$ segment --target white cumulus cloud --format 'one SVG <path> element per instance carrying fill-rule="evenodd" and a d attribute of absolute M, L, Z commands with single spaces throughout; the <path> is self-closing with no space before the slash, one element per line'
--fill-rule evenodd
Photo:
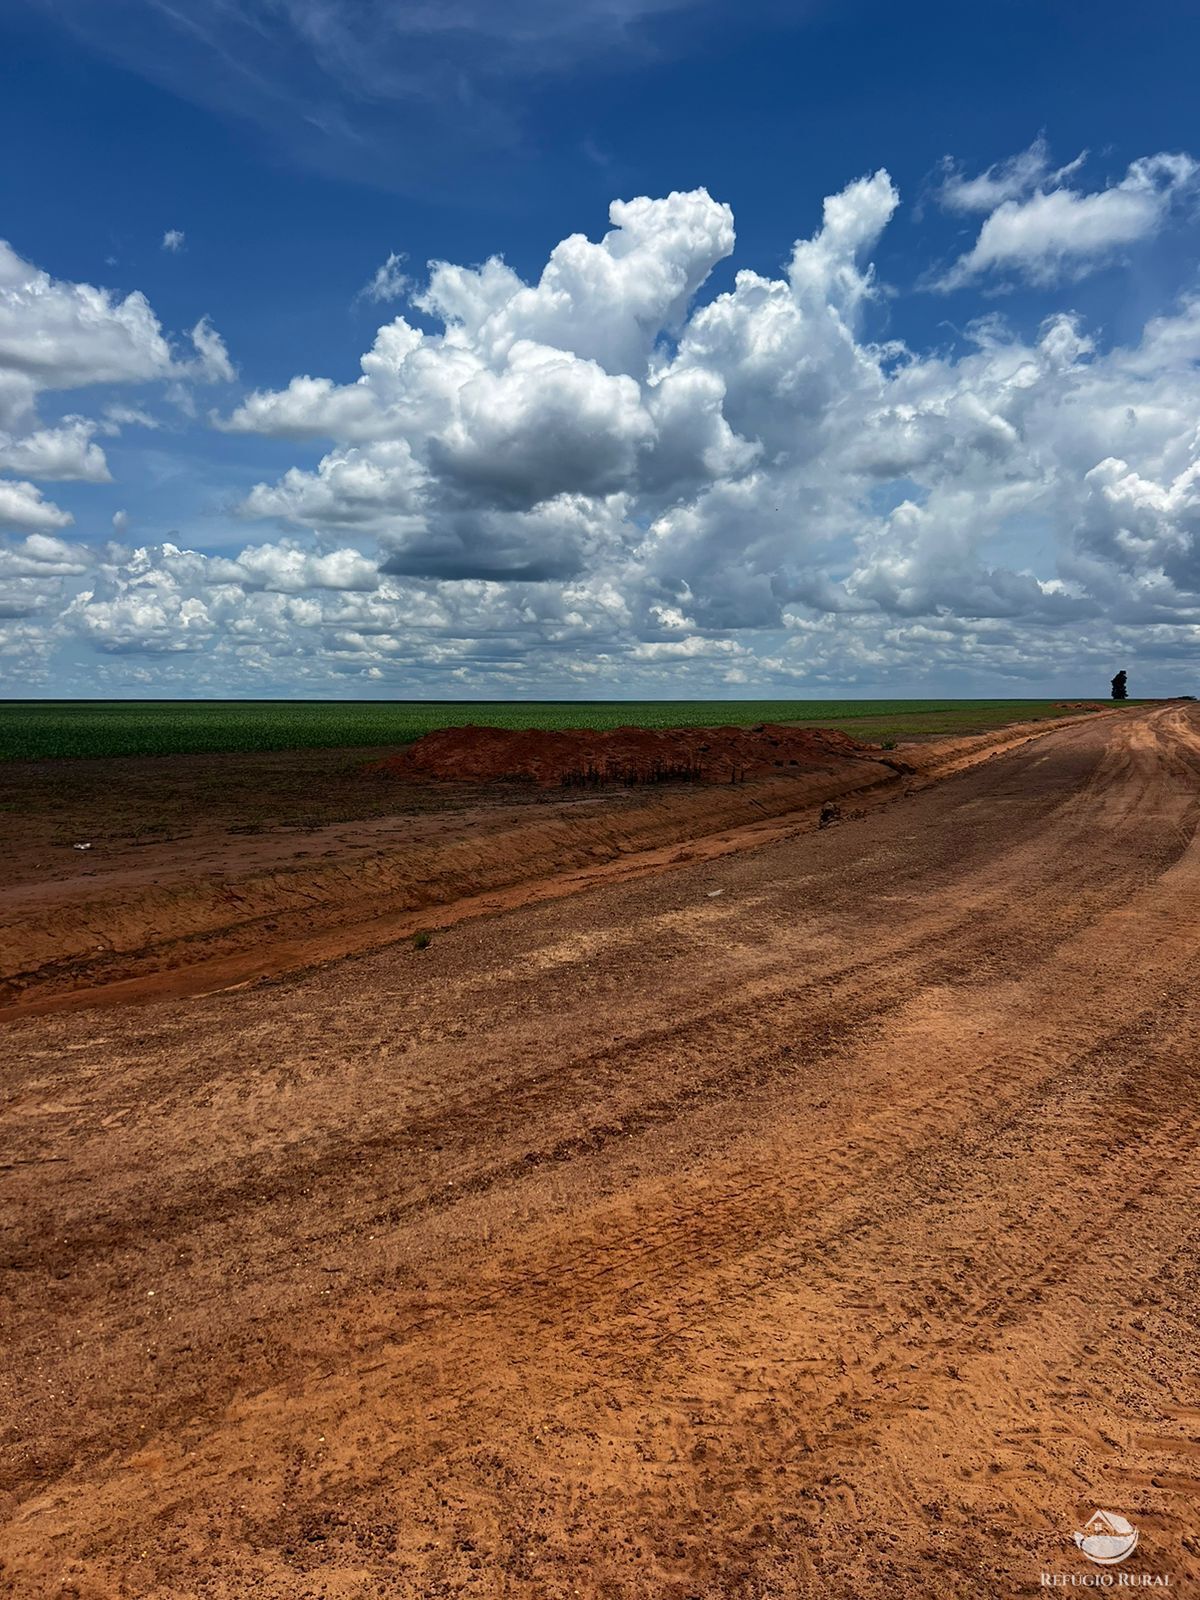
<path fill-rule="evenodd" d="M 982 316 L 949 348 L 911 349 L 889 334 L 897 296 L 878 282 L 872 261 L 901 201 L 886 171 L 847 183 L 774 273 L 741 269 L 714 291 L 708 275 L 735 247 L 731 212 L 704 191 L 615 202 L 601 238 L 571 234 L 528 282 L 496 255 L 476 268 L 435 262 L 414 296 L 421 318 L 393 317 L 379 329 L 350 384 L 315 375 L 301 351 L 289 384 L 247 394 L 217 425 L 230 432 L 296 442 L 296 462 L 245 492 L 224 554 L 166 544 L 82 550 L 59 537 L 67 516 L 41 497 L 32 467 L 0 486 L 12 499 L 8 526 L 49 543 L 8 546 L 0 602 L 18 640 L 46 627 L 103 684 L 123 682 L 143 654 L 163 689 L 356 691 L 445 694 L 841 692 L 898 684 L 1032 692 L 1046 682 L 1106 684 L 1116 663 L 1157 662 L 1170 687 L 1200 646 L 1200 297 L 1154 306 L 1143 328 L 1122 341 L 1080 318 L 1066 296 L 1036 329 Z M 1190 182 L 1190 157 L 1131 166 L 1132 181 L 1087 194 L 1037 146 L 946 203 L 987 220 L 1051 200 L 1066 214 L 1109 194 L 1171 206 Z M 86 464 L 90 424 L 20 434 L 21 460 Z M 208 364 L 220 369 L 223 347 L 208 343 Z"/>
<path fill-rule="evenodd" d="M 190 337 L 196 355 L 190 360 L 178 357 L 144 295 L 135 291 L 124 296 L 87 284 L 56 280 L 0 240 L 0 472 L 22 475 L 0 478 L 0 525 L 33 531 L 65 527 L 73 517 L 45 499 L 35 480 L 110 483 L 110 466 L 94 435 L 114 436 L 130 423 L 153 428 L 156 421 L 139 408 L 109 400 L 98 419 L 69 414 L 53 426 L 42 425 L 38 415 L 39 395 L 56 392 L 166 381 L 179 394 L 188 383 L 231 381 L 236 375 L 223 341 L 206 317 L 193 326 Z"/>
<path fill-rule="evenodd" d="M 81 417 L 66 418 L 59 427 L 39 429 L 23 435 L 15 435 L 0 431 L 0 471 L 23 473 L 42 480 L 73 480 L 94 483 L 110 483 L 111 477 L 103 450 L 94 441 L 97 424 Z"/>
<path fill-rule="evenodd" d="M 58 281 L 19 257 L 8 243 L 0 240 L 0 380 L 9 379 L 10 408 L 19 395 L 28 409 L 37 390 L 66 390 L 101 384 L 144 382 L 172 375 L 173 367 L 171 348 L 145 296 L 136 291 L 122 297 L 90 285 Z"/>
<path fill-rule="evenodd" d="M 42 531 L 65 528 L 73 521 L 71 515 L 45 499 L 40 490 L 32 483 L 20 480 L 0 479 L 0 528 L 23 529 Z"/>

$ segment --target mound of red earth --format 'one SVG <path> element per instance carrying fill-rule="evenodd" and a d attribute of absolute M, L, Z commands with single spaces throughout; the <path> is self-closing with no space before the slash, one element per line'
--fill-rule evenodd
<path fill-rule="evenodd" d="M 841 731 L 768 724 L 749 727 L 662 729 L 626 727 L 609 730 L 518 730 L 472 725 L 434 731 L 377 765 L 376 769 L 404 777 L 467 781 L 525 780 L 547 787 L 580 787 L 677 782 L 730 783 L 752 777 L 833 768 L 850 757 L 878 757 L 877 753 Z"/>
<path fill-rule="evenodd" d="M 1097 701 L 1077 701 L 1075 702 L 1055 702 L 1055 709 L 1074 712 L 1086 712 L 1099 711 L 1105 709 L 1105 704 Z"/>

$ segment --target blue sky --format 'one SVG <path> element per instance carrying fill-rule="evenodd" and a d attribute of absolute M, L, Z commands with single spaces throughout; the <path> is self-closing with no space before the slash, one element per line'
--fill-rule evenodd
<path fill-rule="evenodd" d="M 1193 692 L 1200 639 L 1200 305 L 1194 7 L 1013 4 L 990 8 L 621 0 L 388 3 L 18 0 L 0 26 L 0 50 L 16 66 L 4 99 L 0 279 L 0 652 L 6 693 L 554 696 L 1097 693 L 1123 664 L 1137 693 Z"/>

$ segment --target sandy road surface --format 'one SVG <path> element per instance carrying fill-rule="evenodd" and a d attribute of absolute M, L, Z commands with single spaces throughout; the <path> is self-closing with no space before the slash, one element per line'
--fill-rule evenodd
<path fill-rule="evenodd" d="M 1200 938 L 1200 711 L 1176 704 L 1075 725 L 845 826 L 453 929 L 422 954 L 400 946 L 249 992 L 23 1020 L 5 1030 L 3 1520 L 4 1593 L 94 1597 L 580 1597 L 1003 1596 L 1039 1592 L 1040 1574 L 1088 1571 L 1069 1534 L 1096 1505 L 1130 1516 L 1142 1538 L 1122 1573 L 1162 1574 L 1183 1594 L 1200 1578 Z"/>

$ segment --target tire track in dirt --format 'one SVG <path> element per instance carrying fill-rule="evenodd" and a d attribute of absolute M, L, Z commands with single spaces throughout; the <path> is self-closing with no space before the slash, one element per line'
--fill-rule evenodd
<path fill-rule="evenodd" d="M 824 800 L 851 800 L 861 812 L 1045 735 L 1048 726 L 1035 722 L 937 743 L 909 753 L 916 765 L 865 751 L 794 778 L 641 798 L 635 805 L 592 812 L 588 801 L 552 808 L 551 815 L 531 823 L 522 814 L 473 838 L 426 838 L 420 848 L 393 848 L 371 855 L 351 849 L 346 862 L 285 862 L 239 878 L 217 865 L 189 878 L 174 871 L 163 885 L 140 870 L 122 880 L 50 885 L 14 889 L 0 933 L 0 1021 L 92 1006 L 216 993 L 396 943 L 421 928 L 443 930 L 473 919 L 670 871 L 683 861 L 714 860 L 814 830 Z M 309 837 L 307 855 L 328 856 L 332 829 Z M 1056 730 L 1090 719 L 1062 718 Z"/>
<path fill-rule="evenodd" d="M 1040 1572 L 1079 1563 L 1068 1536 L 1096 1497 L 1135 1517 L 1144 1534 L 1135 1569 L 1195 1577 L 1196 1357 L 1200 1106 L 1194 1058 L 1198 751 L 1194 713 L 1170 707 L 1100 730 L 1074 729 L 848 829 L 673 876 L 667 905 L 640 884 L 493 925 L 412 999 L 375 989 L 383 958 L 348 964 L 267 997 L 279 1015 L 343 1017 L 359 1051 L 270 1074 L 220 1038 L 235 996 L 164 1011 L 161 1022 L 103 1015 L 116 1073 L 75 1096 L 71 1072 L 38 1066 L 11 1107 L 16 1132 L 36 1135 L 35 1090 L 72 1131 L 66 1166 L 6 1175 L 24 1202 L 16 1328 L 34 1381 L 69 1389 L 79 1374 L 53 1348 L 67 1326 L 105 1324 L 113 1355 L 24 1488 L 2 1538 L 17 1594 L 64 1575 L 84 1594 L 213 1594 L 736 1596 L 1034 1593 Z M 205 1347 L 148 1390 L 135 1345 L 164 1331 L 129 1307 L 129 1265 L 141 1234 L 176 1315 Z M 105 1156 L 93 1118 L 138 1088 L 162 1177 Z M 314 1254 L 356 1264 L 344 1295 L 289 1280 L 289 1245 L 300 1231 Z M 401 1007 L 403 1099 L 381 1109 L 374 1052 Z M 25 1022 L 11 1037 L 64 1052 L 96 1029 L 84 1015 Z M 212 1054 L 190 1080 L 213 1096 L 212 1114 L 189 1126 L 184 1062 L 205 1041 Z M 136 1369 L 146 1436 L 131 1442 L 118 1389 Z M 81 1281 L 59 1314 L 37 1308 L 55 1269 Z M 699 901 L 714 871 L 738 905 L 719 917 Z M 289 1323 L 264 1351 L 253 1298 Z M 196 1259 L 171 1260 L 186 1247 L 186 1195 L 194 1200 Z M 862 883 L 889 872 L 883 918 Z M 630 965 L 658 928 L 662 953 Z M 118 1453 L 98 1457 L 105 1422 Z M 237 1268 L 222 1297 L 216 1265 Z"/>

